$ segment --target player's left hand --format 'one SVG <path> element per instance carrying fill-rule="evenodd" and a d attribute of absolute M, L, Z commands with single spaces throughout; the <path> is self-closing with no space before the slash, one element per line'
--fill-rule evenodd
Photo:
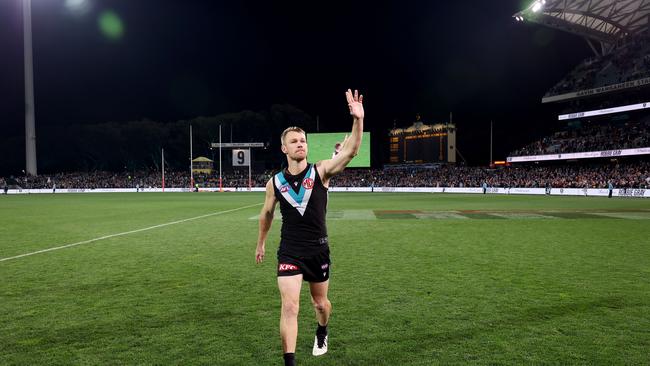
<path fill-rule="evenodd" d="M 354 90 L 354 94 L 349 88 L 346 92 L 346 97 L 351 116 L 356 119 L 364 119 L 364 110 L 362 102 L 363 102 L 363 95 L 359 95 L 358 90 Z"/>
<path fill-rule="evenodd" d="M 256 249 L 256 263 L 259 264 L 263 262 L 265 253 L 265 249 L 264 246 L 262 246 L 258 245 Z"/>

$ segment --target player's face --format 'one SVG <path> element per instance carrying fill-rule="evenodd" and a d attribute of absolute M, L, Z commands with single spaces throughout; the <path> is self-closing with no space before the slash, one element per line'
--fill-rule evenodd
<path fill-rule="evenodd" d="M 306 159 L 308 150 L 306 138 L 305 134 L 298 132 L 294 131 L 290 131 L 285 135 L 284 144 L 282 147 L 282 151 L 291 159 L 296 160 L 302 160 Z"/>

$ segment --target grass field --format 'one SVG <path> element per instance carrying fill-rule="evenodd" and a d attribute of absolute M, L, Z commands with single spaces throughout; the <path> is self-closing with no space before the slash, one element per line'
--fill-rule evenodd
<path fill-rule="evenodd" d="M 329 207 L 329 231 L 333 262 L 330 295 L 334 310 L 330 323 L 330 353 L 317 359 L 311 356 L 315 320 L 309 301 L 307 287 L 303 287 L 297 357 L 300 365 L 383 365 L 546 364 L 650 365 L 650 200 L 575 197 L 361 193 L 331 193 Z M 275 256 L 279 235 L 279 212 L 270 234 L 265 263 L 254 265 L 258 213 L 264 196 L 260 193 L 131 194 L 0 195 L 0 365 L 281 365 L 278 325 L 280 304 L 275 275 Z M 21 255 L 77 243 L 81 244 L 26 256 Z"/>

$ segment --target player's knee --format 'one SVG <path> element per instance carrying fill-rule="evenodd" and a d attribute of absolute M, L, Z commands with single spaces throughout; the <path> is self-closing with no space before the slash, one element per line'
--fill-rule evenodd
<path fill-rule="evenodd" d="M 285 316 L 295 317 L 298 315 L 299 311 L 299 305 L 298 301 L 283 301 L 282 306 L 282 311 Z"/>
<path fill-rule="evenodd" d="M 323 312 L 330 307 L 331 307 L 329 300 L 326 298 L 320 298 L 316 299 L 312 298 L 312 302 L 315 309 L 319 312 Z"/>

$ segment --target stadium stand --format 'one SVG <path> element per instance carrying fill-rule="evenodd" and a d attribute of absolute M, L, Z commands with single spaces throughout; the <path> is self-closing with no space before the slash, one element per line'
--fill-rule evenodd
<path fill-rule="evenodd" d="M 650 31 L 643 32 L 623 39 L 618 47 L 611 53 L 585 60 L 546 93 L 545 97 L 562 94 L 570 92 L 596 88 L 650 77 Z"/>
<path fill-rule="evenodd" d="M 379 187 L 480 187 L 485 182 L 490 187 L 507 187 L 542 188 L 548 185 L 558 188 L 605 188 L 610 180 L 618 188 L 650 188 L 650 162 L 636 162 L 620 164 L 599 164 L 579 166 L 515 166 L 496 169 L 491 169 L 480 167 L 462 167 L 450 165 L 442 165 L 438 169 L 390 170 L 347 170 L 341 175 L 334 178 L 332 182 L 332 186 L 351 187 L 366 187 L 372 185 Z"/>
<path fill-rule="evenodd" d="M 570 33 L 583 38 L 594 53 L 594 57 L 585 60 L 575 67 L 573 71 L 551 88 L 542 99 L 542 103 L 563 101 L 601 94 L 609 94 L 627 89 L 647 88 L 650 84 L 650 3 L 646 0 L 607 0 L 593 1 L 571 0 L 535 0 L 527 7 L 512 15 L 515 20 L 521 22 L 531 22 Z"/>
<path fill-rule="evenodd" d="M 650 146 L 650 116 L 639 121 L 625 122 L 608 121 L 604 123 L 600 122 L 587 121 L 570 124 L 562 130 L 538 140 L 512 152 L 509 156 L 522 156 L 579 152 L 636 148 Z"/>
<path fill-rule="evenodd" d="M 157 171 L 148 171 L 124 172 L 118 173 L 102 171 L 86 172 L 60 173 L 51 175 L 29 176 L 15 178 L 18 187 L 25 189 L 45 189 L 52 188 L 55 183 L 57 188 L 68 189 L 131 188 L 158 188 L 162 186 L 161 172 Z M 165 186 L 171 188 L 186 188 L 190 186 L 189 172 L 167 171 L 165 175 Z M 223 186 L 230 187 L 248 187 L 248 173 L 228 172 L 223 177 Z M 195 183 L 202 187 L 219 187 L 218 176 L 211 176 L 203 174 L 194 175 Z M 264 172 L 253 176 L 253 186 L 264 186 L 271 173 Z"/>
<path fill-rule="evenodd" d="M 647 157 L 650 151 L 650 116 L 647 97 L 650 84 L 650 3 L 645 0 L 604 0 L 596 2 L 588 2 L 576 0 L 536 0 L 527 8 L 513 15 L 516 21 L 529 21 L 551 28 L 562 30 L 584 38 L 594 53 L 594 57 L 586 59 L 546 92 L 541 103 L 552 103 L 563 126 L 549 120 L 547 126 L 554 125 L 554 132 L 511 152 L 506 161 L 518 165 L 513 177 L 506 179 L 505 184 L 525 185 L 538 183 L 536 173 L 520 174 L 526 171 L 544 170 L 553 186 L 566 187 L 602 186 L 603 178 L 616 181 L 615 185 L 637 187 L 648 184 L 638 176 L 648 177 Z M 630 160 L 616 159 L 630 156 Z M 575 159 L 581 159 L 579 165 Z M 539 167 L 540 161 L 544 167 Z"/>
<path fill-rule="evenodd" d="M 439 165 L 432 168 L 391 169 L 349 169 L 334 178 L 331 183 L 333 187 L 481 187 L 484 182 L 490 187 L 511 187 L 542 188 L 549 185 L 558 188 L 605 188 L 610 181 L 618 188 L 650 188 L 650 161 L 641 161 L 618 163 L 596 163 L 581 165 L 566 165 L 546 166 L 524 165 L 491 169 L 483 167 L 468 167 L 449 165 Z M 22 189 L 50 189 L 55 183 L 57 188 L 82 189 L 115 188 L 148 188 L 161 186 L 160 172 L 113 173 L 105 172 L 56 174 L 51 176 L 23 177 L 17 179 Z M 242 188 L 248 187 L 248 174 L 229 172 L 223 176 L 223 187 Z M 166 172 L 166 186 L 178 188 L 189 187 L 190 181 L 188 172 Z M 213 188 L 218 187 L 218 176 L 195 176 L 195 181 L 200 187 Z M 267 171 L 253 174 L 253 187 L 264 187 L 273 172 Z"/>

